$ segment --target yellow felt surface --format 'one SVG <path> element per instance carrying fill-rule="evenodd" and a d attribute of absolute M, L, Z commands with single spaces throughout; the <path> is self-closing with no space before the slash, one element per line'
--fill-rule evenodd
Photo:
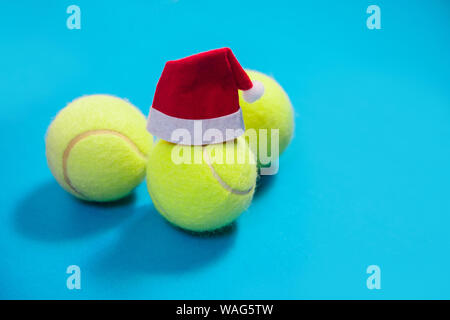
<path fill-rule="evenodd" d="M 239 102 L 242 109 L 246 130 L 251 129 L 255 129 L 259 135 L 259 129 L 267 129 L 268 146 L 267 150 L 270 150 L 270 129 L 279 129 L 279 154 L 281 155 L 287 147 L 292 139 L 294 128 L 294 113 L 293 108 L 288 96 L 281 86 L 272 78 L 260 72 L 249 70 L 245 70 L 252 80 L 257 80 L 263 83 L 265 89 L 264 94 L 260 99 L 252 103 L 248 103 L 243 99 L 241 90 L 239 93 Z M 252 146 L 257 154 L 259 154 L 258 147 Z"/>
<path fill-rule="evenodd" d="M 219 149 L 239 151 L 249 155 L 243 163 L 224 164 L 214 163 L 212 165 L 215 171 L 226 184 L 234 190 L 239 191 L 251 190 L 245 194 L 236 194 L 225 189 L 215 178 L 211 169 L 203 158 L 201 164 L 190 163 L 175 164 L 172 160 L 172 151 L 177 148 L 175 152 L 186 152 L 192 155 L 192 162 L 194 162 L 193 150 L 197 148 L 202 156 L 203 152 L 202 147 L 178 146 L 161 140 L 157 142 L 149 156 L 147 171 L 147 183 L 149 192 L 155 206 L 162 215 L 175 225 L 193 231 L 210 231 L 227 225 L 237 218 L 250 205 L 253 195 L 257 174 L 254 156 L 243 139 L 239 139 L 240 143 L 211 145 L 207 147 L 210 160 L 215 159 L 214 154 Z M 224 161 L 227 153 L 222 151 Z"/>
<path fill-rule="evenodd" d="M 146 129 L 146 120 L 143 114 L 129 102 L 116 97 L 105 95 L 94 95 L 78 98 L 60 111 L 48 129 L 46 137 L 46 153 L 49 166 L 51 171 L 61 186 L 72 194 L 85 200 L 104 201 L 116 200 L 130 193 L 133 189 L 145 176 L 146 157 L 152 145 L 152 138 Z M 81 134 L 92 131 L 92 133 L 78 141 L 71 148 L 67 158 L 67 175 L 76 191 L 68 184 L 64 177 L 63 166 L 64 153 L 71 141 Z M 118 134 L 109 134 L 101 130 L 112 131 Z"/>

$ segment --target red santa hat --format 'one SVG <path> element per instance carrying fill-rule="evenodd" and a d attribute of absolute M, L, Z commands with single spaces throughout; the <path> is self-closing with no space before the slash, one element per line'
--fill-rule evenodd
<path fill-rule="evenodd" d="M 238 89 L 243 90 L 243 96 L 244 100 L 251 103 L 259 99 L 264 94 L 264 88 L 262 84 L 256 81 L 252 82 L 229 48 L 223 48 L 201 53 L 178 60 L 167 62 L 157 85 L 152 107 L 150 111 L 147 128 L 150 133 L 157 137 L 170 142 L 186 144 L 199 145 L 207 144 L 212 142 L 193 132 L 199 129 L 204 133 L 209 129 L 221 132 L 222 138 L 215 136 L 215 143 L 231 140 L 242 134 L 245 129 L 242 113 L 239 103 Z M 173 132 L 178 129 L 187 130 L 191 137 L 190 142 L 182 141 Z"/>

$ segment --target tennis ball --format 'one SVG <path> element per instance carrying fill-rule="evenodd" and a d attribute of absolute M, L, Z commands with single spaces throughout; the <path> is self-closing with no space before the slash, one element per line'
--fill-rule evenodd
<path fill-rule="evenodd" d="M 129 194 L 145 177 L 145 168 L 149 151 L 152 145 L 152 138 L 146 129 L 146 120 L 144 116 L 138 109 L 128 102 L 119 98 L 107 95 L 91 95 L 79 98 L 73 101 L 60 111 L 48 129 L 46 137 L 46 154 L 50 170 L 60 185 L 71 194 L 84 200 L 104 202 L 119 199 Z"/>
<path fill-rule="evenodd" d="M 154 205 L 161 215 L 174 225 L 189 230 L 198 232 L 214 230 L 226 226 L 236 219 L 250 205 L 254 192 L 257 174 L 256 169 L 256 160 L 245 140 L 241 137 L 230 142 L 203 146 L 195 146 L 177 145 L 161 140 L 156 143 L 149 157 L 147 168 L 147 186 Z"/>
<path fill-rule="evenodd" d="M 252 103 L 248 103 L 243 99 L 242 92 L 239 92 L 239 101 L 242 109 L 246 131 L 255 130 L 257 139 L 253 140 L 249 139 L 251 144 L 252 149 L 256 154 L 258 158 L 258 164 L 260 167 L 265 165 L 260 161 L 261 157 L 259 149 L 259 141 L 261 132 L 259 130 L 267 129 L 267 149 L 269 153 L 271 149 L 271 133 L 270 129 L 279 129 L 279 155 L 281 155 L 292 139 L 294 127 L 294 113 L 293 108 L 288 96 L 281 86 L 272 78 L 260 72 L 249 70 L 246 71 L 252 81 L 257 80 L 261 82 L 264 86 L 264 94 L 260 99 Z M 249 131 L 245 135 L 249 137 Z"/>

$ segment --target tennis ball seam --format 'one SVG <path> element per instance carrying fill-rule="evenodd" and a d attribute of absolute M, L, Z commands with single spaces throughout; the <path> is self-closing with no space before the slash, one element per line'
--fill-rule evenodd
<path fill-rule="evenodd" d="M 234 189 L 232 188 L 222 180 L 222 179 L 217 173 L 209 162 L 209 157 L 207 156 L 208 160 L 204 159 L 210 169 L 214 177 L 224 189 L 231 193 L 241 196 L 245 195 L 252 191 L 252 189 L 256 186 L 254 185 L 248 190 L 243 191 Z M 152 188 L 151 183 L 148 184 L 148 188 L 149 194 L 150 194 L 155 206 L 166 218 L 172 224 L 178 227 L 181 227 L 171 220 L 174 220 L 172 216 L 167 212 L 158 200 Z M 206 151 L 206 150 L 203 146 L 204 152 Z"/>
<path fill-rule="evenodd" d="M 72 183 L 68 175 L 67 168 L 67 164 L 70 153 L 74 146 L 79 142 L 85 138 L 95 135 L 107 135 L 109 134 L 114 135 L 122 139 L 141 157 L 142 157 L 144 161 L 147 157 L 146 156 L 129 137 L 117 131 L 108 129 L 99 129 L 95 130 L 90 130 L 79 134 L 72 139 L 68 144 L 66 148 L 63 153 L 63 174 L 64 180 L 69 187 L 75 192 L 83 198 L 87 199 L 89 198 L 76 188 Z"/>
<path fill-rule="evenodd" d="M 212 165 L 208 154 L 207 151 L 206 147 L 202 146 L 204 158 L 206 163 L 210 169 L 213 176 L 218 183 L 227 191 L 234 194 L 239 195 L 245 195 L 251 192 L 255 186 L 256 185 L 254 185 L 247 190 L 240 190 L 234 189 L 230 186 L 221 178 Z M 156 197 L 152 190 L 151 184 L 152 183 L 148 184 L 149 193 L 153 196 L 152 198 L 155 203 L 164 214 L 165 215 L 170 218 L 170 214 L 166 211 L 156 198 Z"/>
<path fill-rule="evenodd" d="M 205 147 L 203 147 L 203 152 L 204 158 L 206 163 L 210 169 L 214 178 L 216 179 L 223 188 L 231 193 L 238 195 L 245 195 L 251 192 L 254 187 L 255 186 L 253 186 L 246 190 L 241 190 L 235 189 L 228 185 L 219 175 L 212 165 L 209 156 Z"/>

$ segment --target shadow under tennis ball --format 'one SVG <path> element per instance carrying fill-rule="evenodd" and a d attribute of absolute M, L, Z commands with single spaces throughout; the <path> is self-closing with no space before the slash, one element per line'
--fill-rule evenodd
<path fill-rule="evenodd" d="M 14 222 L 16 230 L 27 237 L 44 241 L 57 241 L 74 239 L 101 232 L 116 226 L 120 224 L 130 216 L 133 210 L 131 206 L 135 198 L 133 193 L 119 201 L 104 203 L 86 202 L 78 199 L 65 192 L 56 182 L 52 181 L 43 184 L 38 187 L 21 199 L 14 212 Z"/>
<path fill-rule="evenodd" d="M 222 257 L 233 246 L 236 236 L 236 223 L 214 232 L 202 233 L 194 233 L 185 231 L 170 224 L 151 205 L 140 208 L 133 214 L 140 217 L 125 228 L 115 244 L 99 253 L 97 263 L 95 263 L 98 273 L 108 277 L 112 272 L 120 275 L 121 279 L 127 275 L 132 276 L 137 272 L 148 273 L 176 273 L 198 268 L 210 263 Z"/>
<path fill-rule="evenodd" d="M 258 177 L 256 183 L 256 187 L 254 195 L 255 200 L 256 199 L 262 196 L 268 192 L 273 186 L 275 182 L 276 178 L 277 175 L 258 175 Z"/>

